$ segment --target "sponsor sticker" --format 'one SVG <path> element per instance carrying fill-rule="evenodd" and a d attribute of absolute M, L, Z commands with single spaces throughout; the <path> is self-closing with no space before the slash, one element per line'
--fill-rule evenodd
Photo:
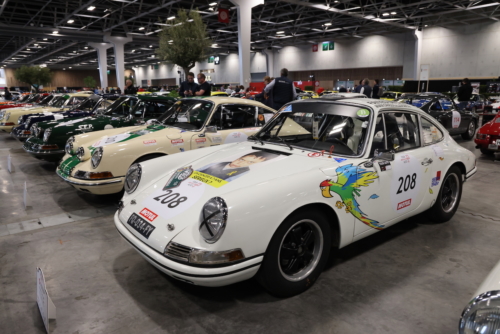
<path fill-rule="evenodd" d="M 172 147 L 173 146 L 183 146 L 184 144 L 184 140 L 182 139 L 173 139 L 175 140 L 171 140 Z"/>
<path fill-rule="evenodd" d="M 308 157 L 317 157 L 321 156 L 321 153 L 319 152 L 310 152 L 312 153 L 308 153 Z"/>
<path fill-rule="evenodd" d="M 199 138 L 195 139 L 195 140 L 197 144 L 204 143 L 206 142 L 206 138 Z"/>
<path fill-rule="evenodd" d="M 392 170 L 392 166 L 390 162 L 388 161 L 380 161 L 382 162 L 378 162 L 381 172 L 382 171 Z"/>
<path fill-rule="evenodd" d="M 291 112 L 292 110 L 292 105 L 288 105 L 280 111 L 283 113 L 284 112 Z"/>
<path fill-rule="evenodd" d="M 453 111 L 452 114 L 452 128 L 458 128 L 460 126 L 461 120 L 461 116 L 459 112 L 455 111 Z"/>
<path fill-rule="evenodd" d="M 150 146 L 155 145 L 157 144 L 155 139 L 150 139 L 152 140 L 144 140 L 143 143 L 145 146 Z"/>
<path fill-rule="evenodd" d="M 202 172 L 194 171 L 190 177 L 196 180 L 200 181 L 213 187 L 218 188 L 228 183 L 227 181 L 221 179 L 214 176 L 203 173 Z"/>
<path fill-rule="evenodd" d="M 367 109 L 360 109 L 357 111 L 357 115 L 360 117 L 368 117 L 370 115 L 370 111 Z"/>
<path fill-rule="evenodd" d="M 232 132 L 228 134 L 224 142 L 224 144 L 234 143 L 246 141 L 248 137 L 245 133 L 241 132 Z"/>
<path fill-rule="evenodd" d="M 348 159 L 342 158 L 333 158 L 335 161 L 340 163 L 347 160 Z"/>
<path fill-rule="evenodd" d="M 163 190 L 165 190 L 178 187 L 182 182 L 183 181 L 190 177 L 193 172 L 193 170 L 190 165 L 189 167 L 184 167 L 176 170 L 167 183 L 163 188 Z"/>
<path fill-rule="evenodd" d="M 139 214 L 151 222 L 153 222 L 158 216 L 158 215 L 146 208 L 145 208 L 141 210 Z"/>
<path fill-rule="evenodd" d="M 121 134 L 104 138 L 99 140 L 93 144 L 91 145 L 94 147 L 99 147 L 109 145 L 118 142 L 122 141 L 130 137 L 130 134 L 126 133 L 125 134 Z"/>
<path fill-rule="evenodd" d="M 411 199 L 407 199 L 407 200 L 401 202 L 397 204 L 397 210 L 401 210 L 402 209 L 410 206 L 411 204 Z"/>
<path fill-rule="evenodd" d="M 223 141 L 222 136 L 212 136 L 211 139 L 213 143 L 222 143 Z"/>

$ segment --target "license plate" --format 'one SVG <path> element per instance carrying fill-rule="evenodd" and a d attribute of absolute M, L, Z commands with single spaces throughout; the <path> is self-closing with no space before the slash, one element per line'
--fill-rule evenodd
<path fill-rule="evenodd" d="M 151 234 L 154 230 L 156 227 L 152 225 L 135 213 L 133 213 L 129 218 L 127 222 L 128 226 L 129 225 L 139 233 L 145 238 L 148 239 Z"/>
<path fill-rule="evenodd" d="M 500 145 L 500 139 L 497 139 L 496 141 L 496 145 Z"/>
<path fill-rule="evenodd" d="M 488 149 L 493 150 L 498 150 L 499 145 L 495 144 L 489 144 L 488 147 Z"/>

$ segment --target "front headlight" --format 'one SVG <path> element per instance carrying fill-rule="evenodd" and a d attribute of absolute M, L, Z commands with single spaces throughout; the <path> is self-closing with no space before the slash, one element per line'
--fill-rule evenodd
<path fill-rule="evenodd" d="M 43 132 L 44 130 L 40 127 L 37 126 L 37 133 L 36 137 L 41 138 L 43 137 Z"/>
<path fill-rule="evenodd" d="M 73 155 L 74 153 L 73 148 L 73 144 L 75 140 L 75 138 L 76 137 L 72 136 L 67 140 L 65 147 L 65 152 L 69 155 Z"/>
<path fill-rule="evenodd" d="M 48 142 L 48 140 L 51 134 L 52 130 L 52 128 L 48 128 L 45 132 L 43 136 L 43 140 L 44 142 Z"/>
<path fill-rule="evenodd" d="M 91 162 L 92 167 L 95 169 L 97 168 L 101 161 L 103 154 L 103 150 L 102 146 L 96 149 L 92 155 Z"/>
<path fill-rule="evenodd" d="M 222 235 L 225 229 L 228 215 L 228 211 L 227 206 L 225 202 L 222 198 L 218 197 L 214 197 L 207 202 L 204 206 L 202 210 L 202 221 L 200 224 L 199 229 L 200 233 L 204 239 L 208 243 L 215 243 Z"/>
<path fill-rule="evenodd" d="M 459 334 L 497 334 L 500 327 L 500 291 L 489 291 L 478 296 L 471 301 L 464 310 L 459 324 Z"/>
<path fill-rule="evenodd" d="M 4 116 L 6 111 L 0 111 L 0 121 Z"/>
<path fill-rule="evenodd" d="M 31 134 L 33 137 L 37 137 L 37 129 L 38 129 L 36 125 L 37 124 L 32 125 L 30 128 Z"/>
<path fill-rule="evenodd" d="M 129 194 L 133 193 L 137 188 L 140 182 L 142 174 L 142 169 L 140 164 L 133 164 L 129 169 L 127 172 L 125 179 L 124 185 L 125 191 Z"/>
<path fill-rule="evenodd" d="M 12 113 L 7 113 L 5 117 L 6 122 L 9 118 L 11 114 Z"/>
<path fill-rule="evenodd" d="M 79 147 L 76 152 L 78 159 L 82 162 L 87 160 L 90 158 L 90 154 L 89 150 L 83 147 Z"/>
<path fill-rule="evenodd" d="M 23 116 L 20 116 L 18 119 L 17 123 L 20 124 L 24 123 L 23 122 Z"/>

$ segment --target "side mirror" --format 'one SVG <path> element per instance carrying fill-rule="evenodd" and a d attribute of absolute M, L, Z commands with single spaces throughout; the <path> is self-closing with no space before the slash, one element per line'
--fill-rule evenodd
<path fill-rule="evenodd" d="M 376 157 L 375 155 L 374 160 L 392 161 L 394 161 L 395 157 L 394 156 L 394 151 L 382 151 L 384 152 L 380 152 Z"/>
<path fill-rule="evenodd" d="M 217 127 L 215 126 L 207 126 L 205 129 L 205 133 L 217 133 Z"/>

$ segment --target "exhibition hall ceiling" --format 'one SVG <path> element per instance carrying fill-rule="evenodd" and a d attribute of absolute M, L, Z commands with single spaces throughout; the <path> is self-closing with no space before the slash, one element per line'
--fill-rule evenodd
<path fill-rule="evenodd" d="M 23 64 L 45 64 L 52 68 L 97 68 L 97 52 L 87 44 L 93 42 L 102 42 L 104 33 L 120 36 L 133 36 L 133 41 L 125 46 L 126 67 L 157 63 L 154 51 L 158 46 L 158 34 L 176 16 L 179 9 L 196 10 L 201 14 L 213 41 L 213 54 L 223 55 L 238 50 L 237 16 L 235 5 L 228 0 L 196 0 L 192 1 L 174 0 L 47 0 L 43 1 L 21 0 L 4 0 L 0 5 L 0 66 L 17 67 Z M 434 26 L 450 28 L 481 22 L 494 22 L 500 20 L 500 2 L 460 0 L 441 1 L 429 0 L 420 1 L 404 0 L 397 1 L 381 0 L 310 0 L 265 0 L 263 5 L 256 6 L 252 12 L 252 49 L 258 51 L 268 48 L 278 49 L 290 45 L 363 38 L 369 35 L 399 33 Z M 219 23 L 218 8 L 229 9 L 229 23 Z M 108 49 L 108 68 L 114 68 L 113 50 Z"/>

